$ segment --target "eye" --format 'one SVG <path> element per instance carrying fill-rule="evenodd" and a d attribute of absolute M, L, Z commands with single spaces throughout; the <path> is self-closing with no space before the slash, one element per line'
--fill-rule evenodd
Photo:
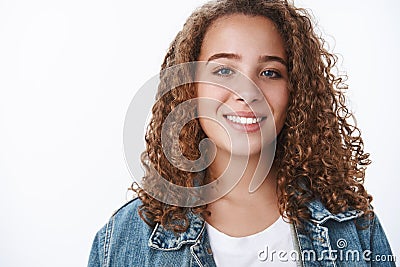
<path fill-rule="evenodd" d="M 261 76 L 267 77 L 270 78 L 280 78 L 282 77 L 280 73 L 276 71 L 272 70 L 265 70 L 261 72 Z"/>
<path fill-rule="evenodd" d="M 234 72 L 232 69 L 231 69 L 227 67 L 223 66 L 221 67 L 220 67 L 215 71 L 212 73 L 220 76 L 229 76 L 235 73 Z"/>

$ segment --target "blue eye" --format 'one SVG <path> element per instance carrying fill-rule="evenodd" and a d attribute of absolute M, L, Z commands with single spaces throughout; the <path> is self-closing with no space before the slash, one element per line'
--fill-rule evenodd
<path fill-rule="evenodd" d="M 278 78 L 283 77 L 276 71 L 270 70 L 266 70 L 261 72 L 261 76 L 263 76 L 271 78 Z"/>
<path fill-rule="evenodd" d="M 229 68 L 225 67 L 222 67 L 220 68 L 213 73 L 220 76 L 228 76 L 233 74 L 235 72 Z"/>

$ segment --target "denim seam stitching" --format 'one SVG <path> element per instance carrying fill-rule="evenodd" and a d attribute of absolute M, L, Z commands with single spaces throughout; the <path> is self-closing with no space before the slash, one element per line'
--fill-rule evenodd
<path fill-rule="evenodd" d="M 199 266 L 199 267 L 203 267 L 204 265 L 201 263 L 196 254 L 194 251 L 194 246 L 197 244 L 201 245 L 200 239 L 202 235 L 205 228 L 205 223 L 203 223 L 203 225 L 199 233 L 199 234 L 196 239 L 195 242 L 190 248 L 191 253 L 193 257 Z"/>
<path fill-rule="evenodd" d="M 318 220 L 314 219 L 312 219 L 310 220 L 314 222 L 318 225 L 320 225 L 326 222 L 327 220 L 332 219 L 339 222 L 343 222 L 348 221 L 353 219 L 358 218 L 364 213 L 362 212 L 356 212 L 356 214 L 345 216 L 347 217 L 340 218 L 337 216 L 330 214 L 328 214 L 322 218 Z"/>
<path fill-rule="evenodd" d="M 103 267 L 107 267 L 109 264 L 109 252 L 111 244 L 111 242 L 110 242 L 113 231 L 114 219 L 114 215 L 108 223 L 107 222 L 105 237 L 104 248 L 104 252 Z M 111 227 L 111 231 L 110 229 Z"/>
<path fill-rule="evenodd" d="M 198 240 L 202 233 L 204 228 L 204 223 L 202 227 L 195 239 L 181 240 L 178 244 L 173 247 L 169 248 L 162 248 L 158 246 L 156 246 L 153 242 L 153 238 L 158 230 L 158 227 L 160 227 L 159 223 L 157 223 L 151 234 L 149 239 L 148 244 L 149 247 L 163 251 L 174 251 L 178 250 L 184 245 L 190 243 L 196 243 L 197 239 Z"/>

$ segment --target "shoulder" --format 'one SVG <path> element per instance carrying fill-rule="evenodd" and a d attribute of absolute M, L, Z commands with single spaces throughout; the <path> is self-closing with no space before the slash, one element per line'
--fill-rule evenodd
<path fill-rule="evenodd" d="M 112 232 L 112 235 L 114 241 L 120 238 L 127 238 L 127 234 L 128 235 L 135 238 L 133 239 L 140 242 L 141 238 L 147 238 L 150 236 L 153 229 L 143 221 L 138 212 L 139 208 L 142 203 L 138 197 L 129 201 L 115 211 L 107 223 L 102 229 L 106 234 L 108 231 L 110 236 Z"/>
<path fill-rule="evenodd" d="M 97 264 L 101 263 L 108 267 L 109 261 L 116 261 L 112 255 L 124 255 L 123 259 L 128 259 L 139 254 L 148 247 L 148 241 L 153 229 L 141 219 L 138 213 L 138 209 L 141 204 L 141 202 L 137 197 L 125 204 L 114 212 L 108 221 L 97 233 L 93 243 L 89 260 L 89 266 L 98 266 Z M 133 253 L 136 255 L 131 255 Z"/>
<path fill-rule="evenodd" d="M 204 223 L 198 216 L 191 213 L 188 215 L 190 221 L 188 229 L 184 232 L 180 233 L 176 233 L 166 229 L 162 225 L 157 224 L 153 227 L 146 224 L 141 218 L 138 213 L 139 208 L 142 203 L 139 199 L 134 199 L 125 204 L 120 209 L 116 210 L 107 223 L 97 234 L 93 245 L 89 260 L 89 267 L 100 266 L 188 266 L 194 259 L 192 253 L 197 253 L 203 255 L 202 244 L 206 239 L 206 235 L 202 235 L 204 228 Z M 212 262 L 209 256 L 207 261 Z"/>
<path fill-rule="evenodd" d="M 311 222 L 318 225 L 328 225 L 333 222 L 346 224 L 344 223 L 349 222 L 357 225 L 357 228 L 362 229 L 368 229 L 373 230 L 376 228 L 381 228 L 381 225 L 377 215 L 371 205 L 372 212 L 371 216 L 365 215 L 362 211 L 355 209 L 351 208 L 342 212 L 338 213 L 333 213 L 328 210 L 319 200 L 315 200 L 308 203 L 307 206 L 310 212 L 311 218 Z"/>
<path fill-rule="evenodd" d="M 139 198 L 135 198 L 127 202 L 120 207 L 116 210 L 113 213 L 110 219 L 116 220 L 119 222 L 124 222 L 139 219 L 138 212 L 139 207 L 142 203 Z"/>
<path fill-rule="evenodd" d="M 350 208 L 342 212 L 338 213 L 333 213 L 326 208 L 322 202 L 318 200 L 315 200 L 308 203 L 307 206 L 310 212 L 310 224 L 328 227 L 330 231 L 334 231 L 338 230 L 342 228 L 348 230 L 349 226 L 354 227 L 354 231 L 365 230 L 371 230 L 375 227 L 381 225 L 375 213 L 373 211 L 373 217 L 364 214 L 364 212 L 359 210 Z"/>
<path fill-rule="evenodd" d="M 355 209 L 351 209 L 338 213 L 331 213 L 319 200 L 315 200 L 308 203 L 307 206 L 310 212 L 310 220 L 305 222 L 304 224 L 309 231 L 314 232 L 317 236 L 319 232 L 324 232 L 326 236 L 329 235 L 330 239 L 335 242 L 338 240 L 345 239 L 359 240 L 361 243 L 365 243 L 369 242 L 371 236 L 371 232 L 374 222 L 365 216 L 363 212 Z"/>
<path fill-rule="evenodd" d="M 361 211 L 354 209 L 350 209 L 340 213 L 334 214 L 329 211 L 320 201 L 314 201 L 308 204 L 311 215 L 312 228 L 321 229 L 326 229 L 332 244 L 335 249 L 341 249 L 343 244 L 350 246 L 349 242 L 356 242 L 359 246 L 365 250 L 369 250 L 373 253 L 390 253 L 391 249 L 382 226 L 375 211 L 373 211 L 373 216 L 366 215 Z"/>

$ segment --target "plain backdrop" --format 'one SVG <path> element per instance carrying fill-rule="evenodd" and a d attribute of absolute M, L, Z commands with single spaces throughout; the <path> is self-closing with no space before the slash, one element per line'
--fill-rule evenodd
<path fill-rule="evenodd" d="M 86 266 L 94 234 L 105 224 L 112 212 L 127 200 L 127 189 L 132 180 L 126 168 L 123 155 L 122 134 L 125 112 L 136 91 L 151 77 L 157 73 L 168 46 L 193 9 L 206 1 L 126 1 L 81 0 L 57 1 L 0 0 L 0 232 L 0 266 Z M 299 6 L 310 8 L 322 34 L 328 42 L 331 50 L 339 55 L 339 69 L 348 73 L 350 105 L 356 116 L 373 163 L 367 170 L 366 188 L 374 197 L 373 204 L 396 254 L 400 257 L 399 168 L 399 79 L 400 45 L 399 20 L 400 4 L 397 0 L 339 0 L 331 1 L 304 0 L 295 2 Z"/>

